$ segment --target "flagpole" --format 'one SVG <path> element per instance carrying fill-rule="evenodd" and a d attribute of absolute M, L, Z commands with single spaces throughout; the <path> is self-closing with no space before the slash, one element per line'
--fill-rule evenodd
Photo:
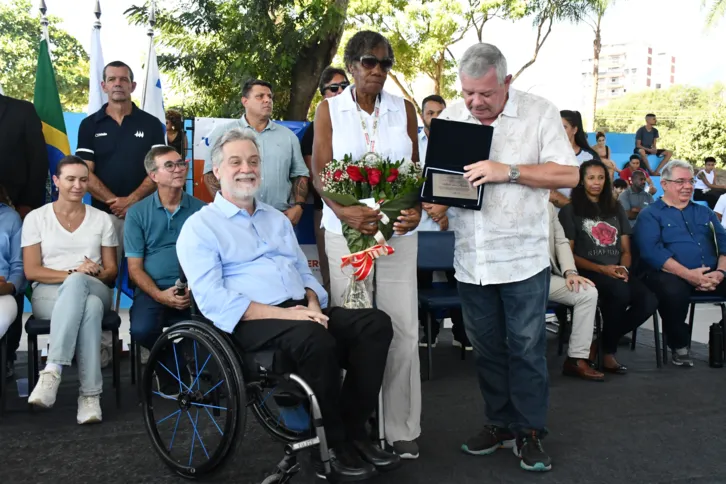
<path fill-rule="evenodd" d="M 41 18 L 40 22 L 42 27 L 43 39 L 45 39 L 48 44 L 48 48 L 50 49 L 49 44 L 49 39 L 48 28 L 49 22 L 47 16 L 46 17 L 47 8 L 45 0 L 40 0 L 40 4 L 39 9 L 41 13 Z"/>
<path fill-rule="evenodd" d="M 97 20 L 94 23 L 93 28 L 99 30 L 101 29 L 101 22 L 100 20 L 102 12 L 101 11 L 100 0 L 96 0 L 96 2 L 94 10 L 94 14 Z"/>
<path fill-rule="evenodd" d="M 147 32 L 148 37 L 149 35 L 149 45 L 147 57 L 146 71 L 145 82 L 144 86 L 148 86 L 148 80 L 150 69 L 149 69 L 152 47 L 153 47 L 154 29 L 156 21 L 156 13 L 155 0 L 151 0 L 150 6 L 149 17 L 149 26 Z M 146 95 L 148 95 L 145 88 L 142 94 L 142 107 L 145 106 Z"/>

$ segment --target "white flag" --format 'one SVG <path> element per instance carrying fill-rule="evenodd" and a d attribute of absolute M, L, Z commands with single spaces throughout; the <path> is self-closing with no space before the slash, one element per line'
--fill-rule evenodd
<path fill-rule="evenodd" d="M 149 53 L 146 65 L 146 77 L 142 100 L 142 109 L 148 113 L 154 116 L 166 127 L 165 113 L 163 104 L 162 87 L 158 68 L 157 57 L 152 39 L 150 46 Z"/>
<path fill-rule="evenodd" d="M 103 78 L 104 63 L 100 37 L 100 28 L 92 28 L 90 63 L 89 86 L 89 101 L 86 114 L 90 115 L 100 110 L 103 105 L 108 102 L 108 97 L 103 91 L 101 85 Z"/>

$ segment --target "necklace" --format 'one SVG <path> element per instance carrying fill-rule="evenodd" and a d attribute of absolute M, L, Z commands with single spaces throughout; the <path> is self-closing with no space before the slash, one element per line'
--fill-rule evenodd
<path fill-rule="evenodd" d="M 376 96 L 376 101 L 374 106 L 372 128 L 372 133 L 370 133 L 366 122 L 363 116 L 361 108 L 357 101 L 355 93 L 355 89 L 351 89 L 351 94 L 356 105 L 357 110 L 360 119 L 366 145 L 367 152 L 374 153 L 377 139 L 378 129 L 380 111 L 381 95 Z"/>
<path fill-rule="evenodd" d="M 80 213 L 84 211 L 83 208 L 76 212 L 71 215 L 67 214 L 62 214 L 53 206 L 57 218 L 62 225 L 65 225 L 69 230 L 72 226 L 73 221 L 74 222 L 78 215 Z M 65 219 L 65 224 L 61 219 L 61 218 Z"/>

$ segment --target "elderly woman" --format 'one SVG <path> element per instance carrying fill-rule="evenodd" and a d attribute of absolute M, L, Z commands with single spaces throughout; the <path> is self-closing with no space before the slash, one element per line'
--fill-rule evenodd
<path fill-rule="evenodd" d="M 653 293 L 636 277 L 631 277 L 631 246 L 630 241 L 631 227 L 624 209 L 612 195 L 611 181 L 605 164 L 597 160 L 583 162 L 580 168 L 580 182 L 572 191 L 572 202 L 559 211 L 559 218 L 574 255 L 576 266 L 580 274 L 594 283 L 598 290 L 603 322 L 602 338 L 603 366 L 600 370 L 608 373 L 627 374 L 627 368 L 615 359 L 619 338 L 641 326 L 655 312 L 658 302 Z M 593 341 L 589 359 L 595 362 L 597 343 Z"/>
<path fill-rule="evenodd" d="M 344 63 L 354 82 L 341 95 L 322 101 L 316 113 L 312 164 L 319 189 L 319 174 L 332 159 L 341 160 L 346 154 L 358 159 L 369 151 L 396 160 L 406 158 L 419 162 L 416 113 L 413 104 L 382 89 L 394 61 L 393 50 L 388 40 L 376 32 L 360 31 L 349 40 L 344 50 Z M 395 234 L 388 243 L 395 248 L 395 254 L 376 260 L 376 306 L 387 313 L 393 321 L 394 335 L 389 351 L 383 385 L 386 437 L 401 458 L 415 459 L 420 454 L 416 440 L 420 433 L 421 392 L 419 371 L 416 274 L 417 256 L 417 234 L 413 232 L 420 220 L 420 207 L 403 211 L 393 225 Z M 333 305 L 340 305 L 349 277 L 340 270 L 341 257 L 350 253 L 342 232 L 341 221 L 365 235 L 375 235 L 380 212 L 364 206 L 343 206 L 324 198 L 323 218 L 326 251 L 330 267 L 331 298 Z"/>
<path fill-rule="evenodd" d="M 47 409 L 54 405 L 63 367 L 70 365 L 75 353 L 80 381 L 77 422 L 83 424 L 101 422 L 100 395 L 102 391 L 102 380 L 100 354 L 102 317 L 111 307 L 114 281 L 117 273 L 116 255 L 117 237 L 109 215 L 81 201 L 88 190 L 89 168 L 79 157 L 67 156 L 58 163 L 53 180 L 58 189 L 58 200 L 29 213 L 25 219 L 22 231 L 23 262 L 26 277 L 33 282 L 32 309 L 34 317 L 51 320 L 50 347 L 46 366 L 29 398 L 29 403 Z"/>

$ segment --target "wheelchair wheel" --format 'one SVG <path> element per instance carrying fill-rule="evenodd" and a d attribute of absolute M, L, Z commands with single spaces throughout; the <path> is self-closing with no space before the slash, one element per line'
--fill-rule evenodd
<path fill-rule="evenodd" d="M 245 395 L 243 374 L 236 354 L 226 338 L 209 325 L 187 320 L 167 329 L 152 348 L 143 377 L 143 399 L 145 424 L 154 448 L 166 465 L 182 476 L 189 478 L 200 477 L 213 471 L 232 453 L 245 426 Z"/>
<path fill-rule="evenodd" d="M 282 442 L 291 443 L 311 438 L 314 434 L 310 414 L 308 397 L 292 382 L 285 382 L 279 381 L 267 386 L 256 384 L 248 387 L 247 392 L 249 399 L 248 403 L 251 407 L 255 417 L 272 435 Z"/>

